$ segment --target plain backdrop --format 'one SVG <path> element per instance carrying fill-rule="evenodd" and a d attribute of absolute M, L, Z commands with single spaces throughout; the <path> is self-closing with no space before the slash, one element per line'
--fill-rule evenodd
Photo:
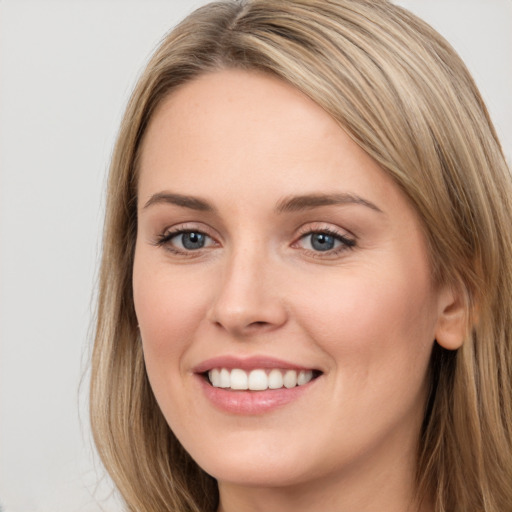
<path fill-rule="evenodd" d="M 106 171 L 123 109 L 144 63 L 161 38 L 179 19 L 206 1 L 156 0 L 0 0 L 0 443 L 0 500 L 6 512 L 117 512 L 121 510 L 92 448 L 87 412 L 87 366 L 92 335 L 95 285 L 99 255 Z M 502 139 L 509 163 L 512 159 L 512 0 L 401 0 L 401 4 L 423 17 L 448 38 L 466 61 L 480 87 Z"/>

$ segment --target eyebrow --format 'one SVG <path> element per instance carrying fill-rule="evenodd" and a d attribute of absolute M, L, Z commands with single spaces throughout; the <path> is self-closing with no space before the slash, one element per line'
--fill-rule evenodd
<path fill-rule="evenodd" d="M 199 198 L 190 196 L 167 192 L 160 192 L 151 196 L 144 206 L 144 209 L 157 204 L 172 204 L 194 210 L 208 212 L 214 212 L 215 208 L 211 204 L 204 200 Z"/>
<path fill-rule="evenodd" d="M 312 209 L 323 206 L 355 204 L 365 206 L 381 214 L 385 213 L 380 208 L 373 203 L 357 195 L 349 193 L 337 193 L 333 194 L 313 194 L 287 197 L 277 203 L 276 210 L 278 213 L 297 212 Z"/>
<path fill-rule="evenodd" d="M 357 195 L 349 193 L 344 193 L 326 194 L 318 193 L 314 194 L 300 195 L 285 197 L 276 204 L 275 211 L 278 213 L 287 213 L 304 211 L 324 206 L 354 204 L 364 206 L 382 214 L 384 213 L 380 208 L 373 203 Z M 151 196 L 144 206 L 144 209 L 157 204 L 171 204 L 198 211 L 209 212 L 216 212 L 215 207 L 205 200 L 197 197 L 190 196 L 168 192 L 160 192 Z"/>

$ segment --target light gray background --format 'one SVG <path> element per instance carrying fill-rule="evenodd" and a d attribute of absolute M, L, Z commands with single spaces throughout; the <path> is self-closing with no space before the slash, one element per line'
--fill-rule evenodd
<path fill-rule="evenodd" d="M 86 368 L 91 340 L 91 321 L 99 253 L 105 178 L 112 147 L 125 102 L 145 61 L 165 32 L 187 13 L 206 1 L 60 0 L 0 0 L 0 419 L 0 500 L 7 512 L 119 512 L 120 506 L 109 493 L 109 479 L 100 480 L 103 473 L 91 446 L 86 404 L 87 384 Z M 512 158 L 512 0 L 403 0 L 399 2 L 426 19 L 450 40 L 466 61 L 482 91 L 502 139 L 509 162 Z"/>

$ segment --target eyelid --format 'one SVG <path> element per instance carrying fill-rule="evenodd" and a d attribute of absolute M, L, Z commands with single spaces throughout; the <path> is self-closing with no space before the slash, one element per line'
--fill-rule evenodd
<path fill-rule="evenodd" d="M 326 234 L 332 236 L 342 244 L 336 248 L 330 249 L 325 251 L 321 251 L 303 248 L 302 249 L 314 257 L 328 259 L 337 256 L 341 253 L 355 248 L 357 244 L 357 240 L 355 236 L 343 229 L 322 223 L 315 223 L 311 224 L 307 224 L 301 227 L 298 234 L 291 247 L 297 247 L 297 246 L 301 240 L 310 235 L 317 234 Z"/>
<path fill-rule="evenodd" d="M 356 242 L 357 238 L 355 235 L 346 229 L 333 225 L 329 223 L 319 222 L 310 222 L 301 226 L 298 230 L 298 234 L 296 238 L 298 239 L 306 235 L 313 233 L 328 233 L 335 236 Z"/>
<path fill-rule="evenodd" d="M 169 226 L 165 228 L 157 234 L 153 243 L 156 247 L 161 247 L 175 254 L 189 256 L 197 256 L 203 250 L 208 249 L 211 247 L 220 245 L 216 237 L 211 232 L 211 230 L 203 226 L 199 227 L 196 223 L 187 222 L 172 226 Z M 192 250 L 182 249 L 171 245 L 170 242 L 173 238 L 182 234 L 192 232 L 201 234 L 212 240 L 214 243 L 206 247 L 200 248 L 196 250 Z"/>

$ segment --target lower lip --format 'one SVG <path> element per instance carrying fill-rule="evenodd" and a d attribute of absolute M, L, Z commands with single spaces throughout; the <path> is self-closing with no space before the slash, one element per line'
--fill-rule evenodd
<path fill-rule="evenodd" d="M 286 405 L 302 396 L 313 384 L 318 378 L 313 380 L 306 384 L 292 388 L 282 388 L 273 390 L 257 391 L 235 391 L 213 387 L 203 376 L 198 375 L 204 393 L 208 400 L 217 408 L 227 413 L 242 415 L 258 415 L 266 413 Z"/>

